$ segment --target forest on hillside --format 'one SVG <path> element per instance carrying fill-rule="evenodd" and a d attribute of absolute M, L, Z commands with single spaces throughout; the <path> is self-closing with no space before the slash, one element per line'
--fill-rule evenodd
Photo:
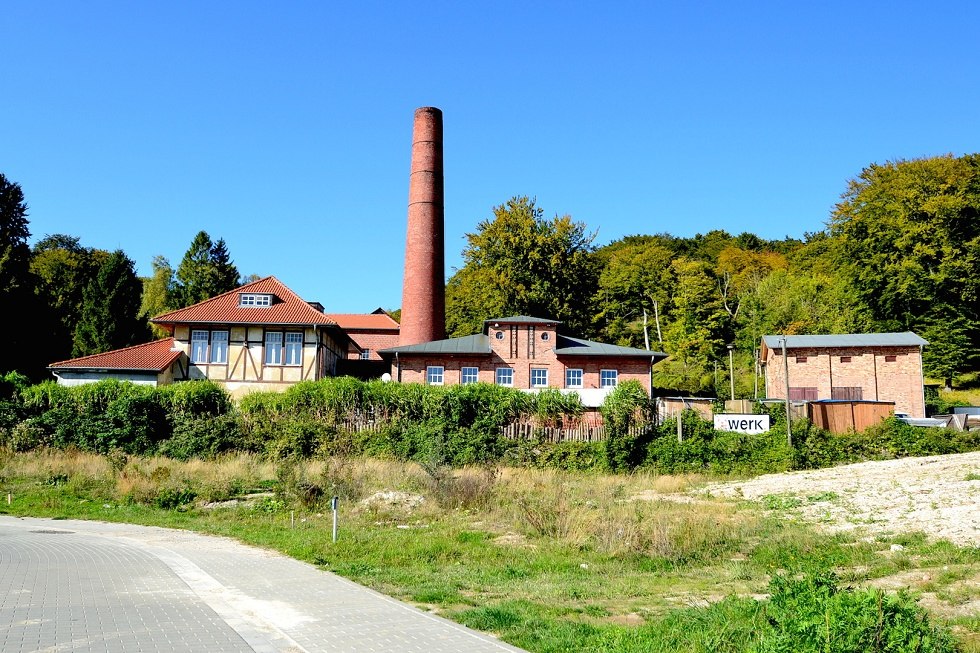
<path fill-rule="evenodd" d="M 850 181 L 822 231 L 770 241 L 751 234 L 714 231 L 684 239 L 667 233 L 636 234 L 599 247 L 592 227 L 563 214 L 549 218 L 532 197 L 513 197 L 497 207 L 468 234 L 463 266 L 447 281 L 447 335 L 460 336 L 479 332 L 485 319 L 523 313 L 560 320 L 568 334 L 666 352 L 671 357 L 655 367 L 656 386 L 718 396 L 727 396 L 729 346 L 733 348 L 737 396 L 754 396 L 755 352 L 763 335 L 914 331 L 930 342 L 925 352 L 926 374 L 950 386 L 962 374 L 976 372 L 980 357 L 980 153 L 871 164 Z M 41 380 L 49 363 L 151 340 L 148 318 L 229 290 L 243 282 L 223 239 L 214 240 L 205 232 L 197 233 L 176 270 L 163 255 L 154 258 L 151 277 L 141 279 L 124 251 L 109 252 L 84 246 L 79 235 L 48 234 L 31 247 L 26 199 L 19 185 L 0 174 L 0 301 L 15 308 L 20 321 L 4 320 L 0 326 L 9 354 L 0 363 L 0 371 L 16 370 Z"/>

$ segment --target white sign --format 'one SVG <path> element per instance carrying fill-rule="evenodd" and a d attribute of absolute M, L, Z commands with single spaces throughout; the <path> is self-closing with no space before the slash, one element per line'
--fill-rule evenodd
<path fill-rule="evenodd" d="M 714 427 L 716 430 L 731 431 L 752 434 L 757 434 L 766 432 L 770 430 L 770 416 L 766 414 L 761 415 L 747 414 L 714 414 Z"/>

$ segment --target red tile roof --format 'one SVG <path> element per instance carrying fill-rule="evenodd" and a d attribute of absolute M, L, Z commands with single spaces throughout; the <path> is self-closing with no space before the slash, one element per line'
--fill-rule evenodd
<path fill-rule="evenodd" d="M 161 372 L 169 367 L 183 352 L 178 349 L 174 350 L 174 338 L 166 338 L 158 341 L 54 363 L 50 365 L 48 369 L 98 369 L 141 370 Z"/>
<path fill-rule="evenodd" d="M 177 324 L 200 323 L 274 325 L 336 325 L 335 321 L 303 300 L 272 275 L 194 305 L 155 317 L 150 321 L 157 324 Z M 239 306 L 239 297 L 241 293 L 252 294 L 272 294 L 277 298 L 271 306 Z"/>
<path fill-rule="evenodd" d="M 399 324 L 386 313 L 373 313 L 371 314 L 328 314 L 328 317 L 332 319 L 339 324 L 341 328 L 345 329 L 366 330 L 399 330 Z"/>

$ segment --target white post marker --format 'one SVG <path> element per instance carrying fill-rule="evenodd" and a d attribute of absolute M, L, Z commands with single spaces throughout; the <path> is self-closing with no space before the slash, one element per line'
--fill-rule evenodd
<path fill-rule="evenodd" d="M 334 544 L 337 540 L 338 530 L 338 505 L 339 497 L 335 495 L 332 499 L 333 522 L 332 537 Z"/>

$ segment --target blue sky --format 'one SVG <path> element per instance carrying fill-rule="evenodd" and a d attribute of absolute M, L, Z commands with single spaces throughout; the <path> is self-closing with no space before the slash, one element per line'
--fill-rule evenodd
<path fill-rule="evenodd" d="M 460 265 L 465 236 L 512 195 L 534 195 L 547 215 L 568 214 L 597 232 L 597 245 L 632 234 L 667 232 L 684 237 L 718 228 L 776 238 L 820 230 L 847 182 L 871 162 L 980 151 L 980 4 L 971 2 L 677 3 L 643 2 L 176 2 L 159 3 L 11 0 L 3 4 L 0 43 L 4 99 L 0 104 L 0 171 L 24 188 L 33 240 L 52 233 L 76 234 L 86 246 L 124 250 L 147 275 L 153 255 L 164 254 L 176 266 L 197 231 L 224 238 L 241 272 L 276 276 L 306 299 L 321 301 L 329 312 L 360 312 L 400 305 L 412 122 L 415 107 L 436 106 L 444 110 L 447 274 Z"/>

